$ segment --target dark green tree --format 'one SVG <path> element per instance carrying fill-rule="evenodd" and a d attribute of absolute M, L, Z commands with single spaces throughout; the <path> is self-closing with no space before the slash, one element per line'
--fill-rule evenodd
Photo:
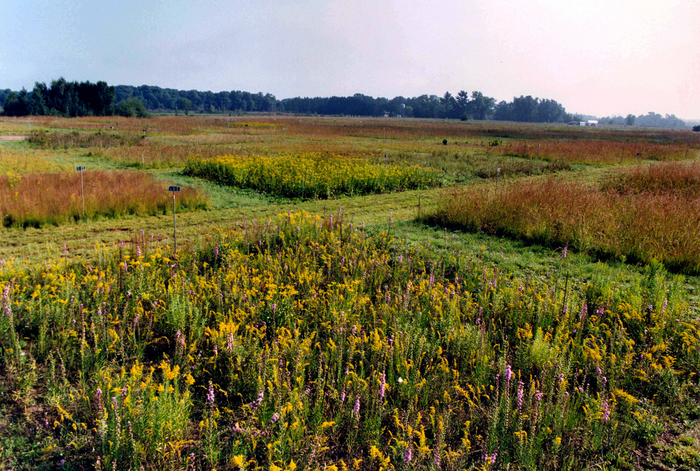
<path fill-rule="evenodd" d="M 117 115 L 128 117 L 137 117 L 142 118 L 149 117 L 145 107 L 143 103 L 140 99 L 136 98 L 129 98 L 118 103 L 115 110 Z"/>
<path fill-rule="evenodd" d="M 469 116 L 478 120 L 484 120 L 493 113 L 496 102 L 495 98 L 488 97 L 477 91 L 473 91 L 471 100 L 469 103 Z"/>
<path fill-rule="evenodd" d="M 188 115 L 190 110 L 191 110 L 193 105 L 192 101 L 186 98 L 182 97 L 177 100 L 177 109 L 183 111 L 185 115 Z"/>
<path fill-rule="evenodd" d="M 28 93 L 24 87 L 19 93 L 12 92 L 5 98 L 4 109 L 4 115 L 9 116 L 28 116 L 31 112 L 31 105 Z"/>

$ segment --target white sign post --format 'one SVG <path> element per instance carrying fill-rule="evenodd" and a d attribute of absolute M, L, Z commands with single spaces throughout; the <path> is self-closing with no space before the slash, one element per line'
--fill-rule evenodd
<path fill-rule="evenodd" d="M 169 186 L 167 190 L 173 193 L 173 224 L 174 246 L 174 250 L 175 258 L 177 258 L 177 250 L 176 231 L 175 208 L 175 193 L 180 191 L 180 187 L 178 186 Z"/>
<path fill-rule="evenodd" d="M 84 196 L 83 175 L 83 171 L 87 168 L 84 166 L 79 166 L 75 168 L 77 169 L 75 170 L 80 171 L 81 185 L 81 191 L 82 207 L 82 211 L 83 219 L 85 219 L 85 213 Z"/>

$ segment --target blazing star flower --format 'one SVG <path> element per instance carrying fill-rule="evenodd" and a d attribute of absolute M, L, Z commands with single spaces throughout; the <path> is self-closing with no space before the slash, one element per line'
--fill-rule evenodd
<path fill-rule="evenodd" d="M 602 418 L 602 422 L 606 422 L 609 420 L 611 411 L 608 403 L 607 399 L 605 399 L 602 407 L 603 413 Z"/>
<path fill-rule="evenodd" d="M 522 405 L 524 392 L 524 383 L 521 381 L 518 382 L 517 401 L 517 407 L 518 413 L 519 415 L 522 409 Z"/>
<path fill-rule="evenodd" d="M 354 417 L 359 419 L 360 405 L 360 396 L 359 393 L 356 397 L 356 398 L 353 410 L 353 415 Z"/>
<path fill-rule="evenodd" d="M 227 351 L 228 349 L 229 353 L 232 353 L 233 347 L 233 343 L 234 339 L 233 337 L 233 333 L 229 333 L 229 335 L 227 341 Z"/>
<path fill-rule="evenodd" d="M 255 401 L 252 402 L 248 405 L 253 409 L 255 409 L 260 406 L 264 398 L 264 389 L 261 389 Z"/>
<path fill-rule="evenodd" d="M 382 373 L 381 376 L 381 381 L 379 393 L 379 397 L 383 399 L 385 394 L 386 380 L 385 373 Z"/>
<path fill-rule="evenodd" d="M 212 381 L 209 381 L 209 386 L 207 396 L 207 401 L 209 405 L 213 406 L 215 401 L 215 394 Z"/>
<path fill-rule="evenodd" d="M 404 454 L 404 458 L 403 458 L 405 463 L 411 463 L 412 461 L 412 449 L 409 447 L 407 447 Z"/>

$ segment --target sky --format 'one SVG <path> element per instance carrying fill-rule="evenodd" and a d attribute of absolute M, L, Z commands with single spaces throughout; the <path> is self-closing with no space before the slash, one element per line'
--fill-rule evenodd
<path fill-rule="evenodd" d="M 357 93 L 388 98 L 479 91 L 500 101 L 523 95 L 557 100 L 570 112 L 601 116 L 656 113 L 673 114 L 682 119 L 700 119 L 700 0 L 247 0 L 0 0 L 0 88 L 19 89 L 62 77 L 70 81 L 105 81 L 111 85 L 154 85 L 166 88 L 220 91 L 231 90 L 270 93 L 280 99 L 301 96 L 345 96 Z"/>

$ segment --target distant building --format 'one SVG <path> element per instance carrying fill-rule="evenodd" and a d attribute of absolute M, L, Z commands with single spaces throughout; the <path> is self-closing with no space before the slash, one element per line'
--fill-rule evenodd
<path fill-rule="evenodd" d="M 586 126 L 593 127 L 597 127 L 598 125 L 598 121 L 596 120 L 587 120 L 585 124 Z M 583 123 L 582 124 L 583 126 Z"/>

